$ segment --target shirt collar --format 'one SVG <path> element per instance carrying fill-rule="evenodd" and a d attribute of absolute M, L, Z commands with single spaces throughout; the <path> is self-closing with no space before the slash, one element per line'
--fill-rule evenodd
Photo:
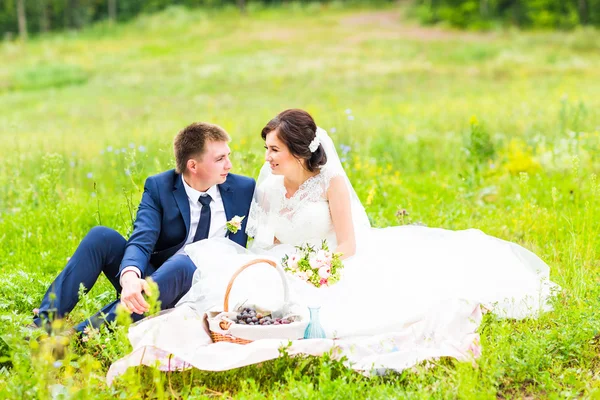
<path fill-rule="evenodd" d="M 217 199 L 218 194 L 218 190 L 217 185 L 214 185 L 207 190 L 206 192 L 202 192 L 195 189 L 188 185 L 184 178 L 182 173 L 181 177 L 186 193 L 189 199 L 194 203 L 198 202 L 200 196 L 206 194 L 210 195 L 213 200 Z"/>

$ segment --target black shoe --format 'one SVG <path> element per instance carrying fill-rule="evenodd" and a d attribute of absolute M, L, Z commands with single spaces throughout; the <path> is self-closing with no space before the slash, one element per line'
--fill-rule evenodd
<path fill-rule="evenodd" d="M 33 337 L 38 337 L 37 333 L 40 332 L 41 328 L 34 323 L 32 322 L 24 327 L 24 336 L 23 336 L 26 341 L 30 341 Z"/>

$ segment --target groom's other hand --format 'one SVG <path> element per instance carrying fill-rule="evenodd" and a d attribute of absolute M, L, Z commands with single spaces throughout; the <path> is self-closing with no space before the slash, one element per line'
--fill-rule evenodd
<path fill-rule="evenodd" d="M 138 277 L 135 271 L 126 271 L 122 276 L 121 282 L 122 286 L 121 298 L 121 302 L 129 311 L 140 315 L 149 310 L 149 305 L 145 300 L 142 294 L 144 291 L 148 296 L 150 293 L 150 288 L 148 284 L 145 280 Z"/>

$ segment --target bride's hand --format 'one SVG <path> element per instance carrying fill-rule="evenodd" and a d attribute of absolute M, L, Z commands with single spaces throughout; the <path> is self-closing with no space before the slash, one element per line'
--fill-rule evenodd
<path fill-rule="evenodd" d="M 278 238 L 275 237 L 274 240 L 274 244 L 277 245 L 277 244 L 281 244 L 281 243 Z"/>

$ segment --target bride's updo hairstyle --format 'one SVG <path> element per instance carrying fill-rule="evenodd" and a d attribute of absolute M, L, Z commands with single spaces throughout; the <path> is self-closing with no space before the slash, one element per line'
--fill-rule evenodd
<path fill-rule="evenodd" d="M 303 110 L 299 109 L 289 109 L 280 113 L 268 123 L 262 130 L 261 136 L 265 141 L 268 133 L 276 130 L 277 136 L 288 148 L 290 152 L 295 158 L 305 160 L 306 167 L 310 172 L 314 172 L 320 167 L 326 164 L 327 158 L 323 147 L 320 143 L 318 147 L 313 153 L 309 148 L 311 143 L 316 137 L 317 126 L 310 114 Z"/>

